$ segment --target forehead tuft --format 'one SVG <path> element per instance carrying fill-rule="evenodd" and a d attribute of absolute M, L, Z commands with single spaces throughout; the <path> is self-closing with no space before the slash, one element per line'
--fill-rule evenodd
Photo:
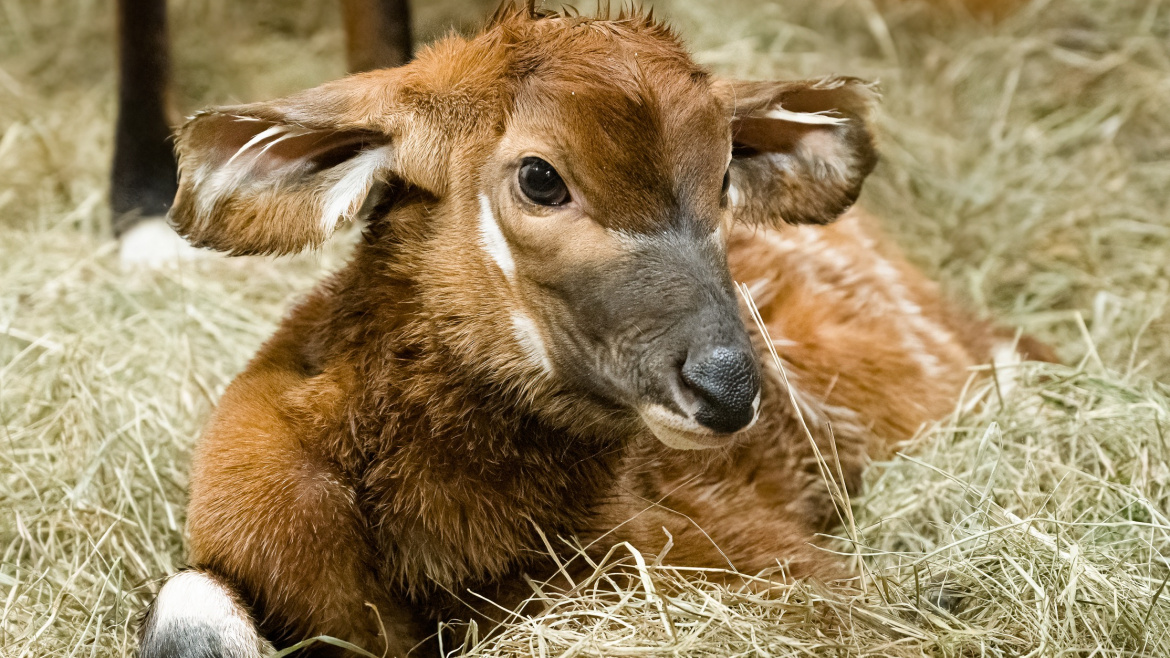
<path fill-rule="evenodd" d="M 504 6 L 479 40 L 493 42 L 505 54 L 512 104 L 507 113 L 535 113 L 561 120 L 577 113 L 576 126 L 584 128 L 587 124 L 604 123 L 603 132 L 619 139 L 622 133 L 639 132 L 649 139 L 668 139 L 685 124 L 710 119 L 717 109 L 710 93 L 711 83 L 708 73 L 696 64 L 673 30 L 639 9 L 626 10 L 614 20 L 578 16 L 575 12 L 557 13 L 534 9 L 531 4 L 524 7 Z M 591 126 L 586 132 L 596 133 L 599 126 Z"/>
<path fill-rule="evenodd" d="M 536 77 L 570 83 L 603 81 L 631 95 L 641 94 L 644 76 L 706 84 L 708 74 L 696 65 L 674 31 L 640 10 L 633 10 L 612 20 L 579 16 L 574 14 L 545 12 L 528 8 L 504 7 L 490 25 L 482 37 L 497 40 L 507 50 L 512 75 L 518 79 Z"/>
<path fill-rule="evenodd" d="M 694 62 L 676 33 L 670 27 L 653 19 L 649 12 L 626 10 L 615 19 L 584 17 L 572 11 L 552 12 L 535 8 L 530 1 L 519 6 L 506 2 L 479 35 L 469 40 L 453 35 L 423 49 L 408 68 L 407 85 L 420 96 L 443 102 L 458 100 L 463 107 L 495 105 L 506 113 L 520 90 L 537 86 L 550 95 L 597 92 L 603 96 L 620 95 L 637 105 L 675 106 L 684 111 L 696 97 L 705 97 L 712 84 L 708 73 Z"/>

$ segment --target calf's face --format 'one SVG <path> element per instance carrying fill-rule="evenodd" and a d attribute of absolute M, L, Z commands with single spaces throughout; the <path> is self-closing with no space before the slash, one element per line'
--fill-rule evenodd
<path fill-rule="evenodd" d="M 499 312 L 477 322 L 508 323 L 514 349 L 532 376 L 636 413 L 657 437 L 672 447 L 695 448 L 717 446 L 755 422 L 760 402 L 760 367 L 742 320 L 727 263 L 726 240 L 733 223 L 830 222 L 854 200 L 875 159 L 865 121 L 875 96 L 868 86 L 849 78 L 790 83 L 739 83 L 713 79 L 695 65 L 667 29 L 642 16 L 615 22 L 532 16 L 516 11 L 473 41 L 445 41 L 406 67 L 347 78 L 285 100 L 216 110 L 196 116 L 178 135 L 182 178 L 172 217 L 180 231 L 196 243 L 236 253 L 287 252 L 323 241 L 338 224 L 391 205 L 402 189 L 419 188 L 450 214 L 442 224 L 450 234 L 430 235 L 428 241 L 474 236 L 423 267 L 448 268 L 455 253 L 481 289 L 499 299 Z"/>

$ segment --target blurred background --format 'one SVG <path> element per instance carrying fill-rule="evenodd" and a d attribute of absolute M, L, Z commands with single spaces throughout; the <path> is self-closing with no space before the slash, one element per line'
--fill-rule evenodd
<path fill-rule="evenodd" d="M 214 401 L 295 298 L 345 257 L 344 239 L 317 253 L 282 259 L 213 260 L 154 272 L 123 272 L 109 230 L 108 189 L 116 81 L 113 0 L 0 0 L 0 609 L 0 647 L 6 655 L 121 655 L 129 651 L 132 619 L 158 577 L 181 564 L 182 522 L 189 445 Z M 883 159 L 861 198 L 914 261 L 942 283 L 949 296 L 1052 342 L 1068 364 L 1089 364 L 1110 382 L 1170 381 L 1170 2 L 1159 0 L 774 0 L 667 0 L 646 3 L 679 29 L 701 63 L 720 75 L 767 79 L 844 73 L 880 81 L 884 96 L 878 135 Z M 345 74 L 343 36 L 337 3 L 322 0 L 171 0 L 175 120 L 204 106 L 274 98 Z M 419 45 L 453 31 L 473 32 L 497 4 L 495 0 L 415 1 L 414 30 Z"/>

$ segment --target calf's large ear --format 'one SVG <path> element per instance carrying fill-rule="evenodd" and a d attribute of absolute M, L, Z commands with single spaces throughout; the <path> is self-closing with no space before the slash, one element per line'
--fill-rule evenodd
<path fill-rule="evenodd" d="M 280 100 L 207 110 L 189 119 L 176 134 L 180 173 L 179 190 L 169 216 L 173 227 L 193 244 L 235 254 L 286 254 L 323 243 L 340 225 L 357 217 L 391 188 L 414 184 L 438 193 L 444 177 L 434 169 L 440 165 L 412 152 L 426 149 L 411 148 L 413 116 L 401 101 L 395 70 L 352 76 Z"/>
<path fill-rule="evenodd" d="M 732 112 L 733 157 L 730 167 L 729 199 L 739 220 L 761 225 L 794 224 L 823 224 L 835 220 L 857 200 L 864 180 L 878 161 L 868 124 L 879 97 L 874 86 L 857 79 L 836 77 L 805 81 L 774 82 L 716 81 L 713 88 Z"/>

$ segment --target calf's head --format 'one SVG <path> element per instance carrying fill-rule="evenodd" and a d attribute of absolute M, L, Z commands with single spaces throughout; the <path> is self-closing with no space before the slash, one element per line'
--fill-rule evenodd
<path fill-rule="evenodd" d="M 237 254 L 286 253 L 322 243 L 341 223 L 363 219 L 388 260 L 407 260 L 417 303 L 436 319 L 436 338 L 469 365 L 514 387 L 543 387 L 566 399 L 639 418 L 667 445 L 689 448 L 716 446 L 753 423 L 759 408 L 761 370 L 740 314 L 727 262 L 727 238 L 733 222 L 767 225 L 831 222 L 853 202 L 876 159 L 865 124 L 876 96 L 867 84 L 842 78 L 795 82 L 739 82 L 716 79 L 696 66 L 670 30 L 639 13 L 607 21 L 505 8 L 478 38 L 442 40 L 405 67 L 352 76 L 278 101 L 215 109 L 194 116 L 179 132 L 181 181 L 171 220 L 193 243 Z"/>

